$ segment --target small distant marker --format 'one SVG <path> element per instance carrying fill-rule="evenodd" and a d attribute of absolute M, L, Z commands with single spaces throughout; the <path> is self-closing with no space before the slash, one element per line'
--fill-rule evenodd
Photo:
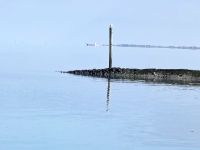
<path fill-rule="evenodd" d="M 113 68 L 112 67 L 112 25 L 110 25 L 109 28 L 109 69 Z"/>

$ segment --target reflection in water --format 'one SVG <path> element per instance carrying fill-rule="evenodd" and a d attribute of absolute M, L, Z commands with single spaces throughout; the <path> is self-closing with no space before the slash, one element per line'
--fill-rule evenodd
<path fill-rule="evenodd" d="M 106 111 L 109 111 L 109 107 L 110 99 L 110 78 L 108 78 L 107 92 L 107 96 L 106 107 Z"/>

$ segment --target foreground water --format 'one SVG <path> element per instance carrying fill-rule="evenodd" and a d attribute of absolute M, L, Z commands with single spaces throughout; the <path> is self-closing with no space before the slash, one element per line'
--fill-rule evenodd
<path fill-rule="evenodd" d="M 46 149 L 51 150 L 64 150 L 68 149 L 81 150 L 93 150 L 122 149 L 131 150 L 135 149 L 140 150 L 161 150 L 159 149 L 170 150 L 199 149 L 200 145 L 200 86 L 160 84 L 111 80 L 109 84 L 106 79 L 100 79 L 62 74 L 56 72 L 44 73 L 32 72 L 30 73 L 7 73 L 1 74 L 0 83 L 1 83 L 0 90 L 0 149 L 9 150 L 42 150 Z"/>

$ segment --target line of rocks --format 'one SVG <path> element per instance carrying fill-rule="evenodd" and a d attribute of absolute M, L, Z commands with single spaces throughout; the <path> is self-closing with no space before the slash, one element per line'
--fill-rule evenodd
<path fill-rule="evenodd" d="M 61 73 L 68 73 L 77 75 L 88 76 L 104 78 L 119 79 L 139 80 L 143 80 L 160 81 L 158 82 L 166 81 L 170 81 L 174 82 L 178 81 L 179 82 L 200 83 L 200 71 L 196 70 L 178 69 L 153 69 L 155 68 L 149 69 L 140 69 L 120 68 L 114 68 L 108 69 L 110 68 L 107 68 L 103 69 L 99 69 L 83 70 L 65 71 L 61 71 Z"/>

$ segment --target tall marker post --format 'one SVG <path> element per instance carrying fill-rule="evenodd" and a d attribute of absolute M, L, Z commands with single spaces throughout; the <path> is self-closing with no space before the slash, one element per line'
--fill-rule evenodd
<path fill-rule="evenodd" d="M 110 25 L 109 28 L 109 69 L 113 68 L 112 67 L 112 25 Z"/>

